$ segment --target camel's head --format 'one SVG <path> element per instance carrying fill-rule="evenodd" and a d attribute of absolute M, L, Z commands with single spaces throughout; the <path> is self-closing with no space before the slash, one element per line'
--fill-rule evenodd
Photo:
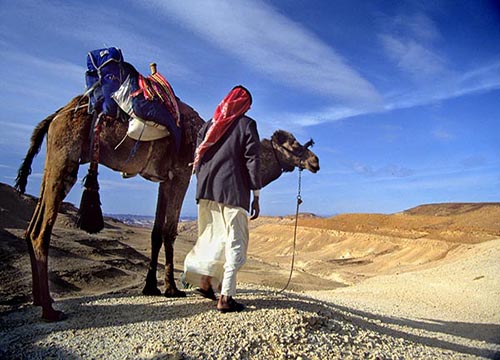
<path fill-rule="evenodd" d="M 283 130 L 278 130 L 272 135 L 271 140 L 274 149 L 280 153 L 279 157 L 283 163 L 282 165 L 285 171 L 292 171 L 296 166 L 300 169 L 306 169 L 315 174 L 320 169 L 318 157 L 309 148 L 313 146 L 314 141 L 311 139 L 303 145 L 297 141 L 293 134 Z"/>

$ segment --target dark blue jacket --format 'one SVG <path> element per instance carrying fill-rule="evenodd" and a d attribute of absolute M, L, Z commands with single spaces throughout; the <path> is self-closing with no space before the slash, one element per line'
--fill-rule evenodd
<path fill-rule="evenodd" d="M 207 150 L 196 169 L 197 183 L 196 200 L 203 199 L 211 200 L 228 205 L 237 206 L 250 211 L 250 190 L 261 189 L 260 168 L 260 141 L 255 120 L 247 116 L 243 116 L 235 121 L 217 143 Z M 198 145 L 201 143 L 211 124 L 211 120 L 200 129 L 198 136 Z"/>

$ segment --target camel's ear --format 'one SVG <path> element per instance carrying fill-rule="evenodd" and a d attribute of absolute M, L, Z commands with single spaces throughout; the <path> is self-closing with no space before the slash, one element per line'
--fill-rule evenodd
<path fill-rule="evenodd" d="M 278 144 L 283 144 L 287 141 L 288 137 L 286 136 L 286 132 L 282 130 L 276 130 L 273 135 L 273 137 Z"/>
<path fill-rule="evenodd" d="M 309 141 L 304 144 L 304 148 L 308 149 L 309 147 L 313 147 L 314 143 L 315 144 L 312 138 Z"/>

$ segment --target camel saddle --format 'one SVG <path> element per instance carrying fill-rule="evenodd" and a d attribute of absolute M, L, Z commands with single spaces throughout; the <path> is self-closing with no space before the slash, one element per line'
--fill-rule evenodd
<path fill-rule="evenodd" d="M 181 127 L 178 101 L 172 88 L 168 82 L 160 73 L 156 72 L 147 77 L 142 76 L 132 65 L 124 61 L 122 51 L 117 48 L 107 48 L 90 51 L 87 57 L 87 66 L 86 79 L 87 89 L 86 93 L 89 97 L 89 112 L 113 118 L 129 120 L 129 129 L 126 135 L 138 141 L 152 141 L 171 135 L 178 151 L 181 141 Z"/>

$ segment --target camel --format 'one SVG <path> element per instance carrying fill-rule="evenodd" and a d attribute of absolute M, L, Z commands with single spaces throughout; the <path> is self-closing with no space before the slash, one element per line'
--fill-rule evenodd
<path fill-rule="evenodd" d="M 165 253 L 165 297 L 183 297 L 187 294 L 177 288 L 174 279 L 173 245 L 177 235 L 177 229 L 181 208 L 192 173 L 190 164 L 193 160 L 198 132 L 204 121 L 193 108 L 179 100 L 183 132 L 181 146 L 178 153 L 169 137 L 149 142 L 137 142 L 125 136 L 128 124 L 118 120 L 104 121 L 99 138 L 99 163 L 113 170 L 128 174 L 138 174 L 149 180 L 159 182 L 155 220 L 151 235 L 151 257 L 143 295 L 160 295 L 156 277 L 159 253 L 163 244 Z M 54 309 L 48 286 L 48 256 L 51 233 L 61 204 L 77 180 L 79 166 L 90 161 L 90 144 L 92 116 L 87 109 L 85 96 L 79 95 L 57 111 L 40 122 L 33 132 L 29 149 L 19 170 L 15 185 L 19 192 L 24 193 L 33 160 L 47 135 L 47 149 L 42 183 L 38 202 L 25 234 L 31 263 L 33 304 L 42 307 L 42 319 L 49 322 L 65 319 L 64 312 Z M 299 144 L 291 133 L 280 130 L 275 132 L 270 140 L 262 139 L 262 177 L 264 186 L 278 178 L 283 172 L 291 171 L 296 167 L 316 173 L 319 169 L 319 159 L 308 147 L 312 144 L 312 140 L 304 145 Z M 132 149 L 136 152 L 131 156 Z"/>

